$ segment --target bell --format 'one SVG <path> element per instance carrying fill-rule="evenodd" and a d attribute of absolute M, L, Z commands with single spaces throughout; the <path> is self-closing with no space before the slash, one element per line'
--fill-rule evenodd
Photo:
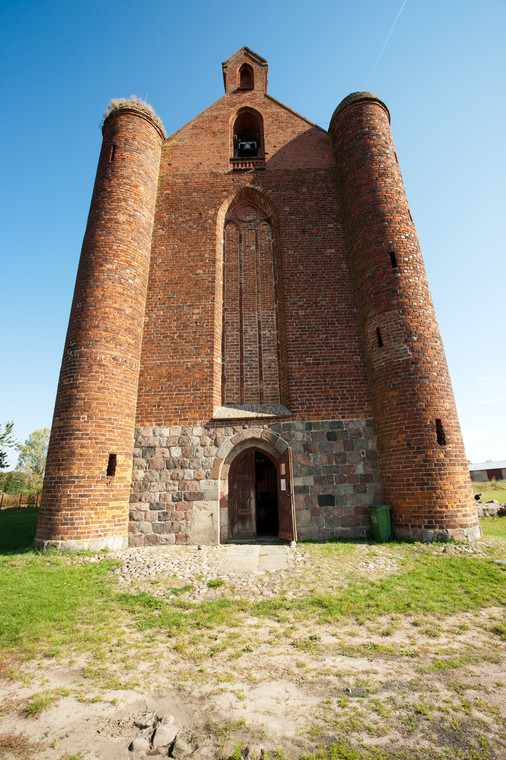
<path fill-rule="evenodd" d="M 257 156 L 257 143 L 253 141 L 243 141 L 238 143 L 238 151 L 240 156 Z"/>

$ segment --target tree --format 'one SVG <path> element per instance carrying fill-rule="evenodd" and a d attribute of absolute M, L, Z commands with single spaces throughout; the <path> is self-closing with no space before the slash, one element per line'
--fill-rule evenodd
<path fill-rule="evenodd" d="M 4 469 L 8 467 L 7 458 L 7 449 L 12 448 L 16 448 L 18 444 L 12 433 L 14 423 L 12 422 L 7 422 L 2 426 L 0 426 L 0 468 Z"/>
<path fill-rule="evenodd" d="M 29 435 L 24 444 L 19 446 L 20 453 L 17 468 L 27 475 L 31 477 L 34 490 L 41 487 L 44 474 L 50 433 L 49 429 L 45 428 L 40 430 L 35 431 Z"/>
<path fill-rule="evenodd" d="M 40 487 L 40 479 L 37 479 L 33 476 L 18 470 L 13 470 L 6 473 L 0 473 L 0 490 L 7 494 L 11 494 L 30 493 L 34 491 L 38 491 Z"/>

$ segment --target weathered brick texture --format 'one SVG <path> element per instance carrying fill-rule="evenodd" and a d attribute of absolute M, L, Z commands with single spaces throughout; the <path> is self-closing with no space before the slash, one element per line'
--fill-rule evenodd
<path fill-rule="evenodd" d="M 378 99 L 366 93 L 357 93 L 344 101 L 335 112 L 330 128 L 334 143 L 370 385 L 385 499 L 392 507 L 392 522 L 398 534 L 426 540 L 442 534 L 450 534 L 461 539 L 474 538 L 480 535 L 467 463 L 445 356 L 414 225 L 411 216 L 391 135 L 388 110 Z"/>
<path fill-rule="evenodd" d="M 230 538 L 229 477 L 234 479 L 235 458 L 249 447 L 269 459 L 279 477 L 293 461 L 293 497 L 299 538 L 369 535 L 368 505 L 390 503 L 396 533 L 426 540 L 450 536 L 471 539 L 480 535 L 446 363 L 421 257 L 392 142 L 387 108 L 371 94 L 350 95 L 338 108 L 327 133 L 267 94 L 267 62 L 245 47 L 223 64 L 225 95 L 165 141 L 156 118 L 134 102 L 108 116 L 62 364 L 37 540 L 40 545 L 75 546 L 122 545 L 126 540 L 129 509 L 131 544 L 224 542 Z"/>
<path fill-rule="evenodd" d="M 133 105 L 113 112 L 104 123 L 102 148 L 81 257 L 62 364 L 50 442 L 37 536 L 38 544 L 83 546 L 120 546 L 127 542 L 128 508 L 131 478 L 133 437 L 142 331 L 160 150 L 163 136 L 148 114 Z M 115 476 L 106 475 L 110 454 L 117 455 Z"/>
<path fill-rule="evenodd" d="M 226 213 L 236 204 L 248 200 L 265 211 L 274 233 L 273 249 L 280 353 L 280 401 L 299 419 L 335 419 L 372 415 L 350 263 L 344 232 L 330 135 L 261 92 L 231 92 L 171 137 L 163 145 L 147 301 L 137 413 L 138 426 L 197 423 L 211 419 L 222 398 L 223 262 Z M 232 140 L 231 133 L 236 112 L 245 102 L 263 116 L 265 144 L 265 167 L 256 170 L 238 171 L 231 167 Z M 245 261 L 244 276 L 250 295 L 256 289 L 253 266 Z M 245 332 L 245 344 L 252 336 Z"/>

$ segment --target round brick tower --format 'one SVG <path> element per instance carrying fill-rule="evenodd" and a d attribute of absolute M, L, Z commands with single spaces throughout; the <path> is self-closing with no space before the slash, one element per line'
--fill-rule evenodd
<path fill-rule="evenodd" d="M 372 400 L 385 502 L 391 505 L 392 526 L 396 535 L 426 541 L 441 539 L 473 540 L 481 535 L 459 423 L 445 356 L 415 229 L 409 209 L 390 129 L 389 111 L 379 99 L 368 93 L 354 93 L 344 100 L 335 111 L 329 129 L 334 145 Z"/>
<path fill-rule="evenodd" d="M 84 549 L 119 548 L 127 545 L 129 500 L 136 403 L 144 313 L 161 146 L 165 136 L 162 125 L 154 114 L 142 104 L 127 102 L 114 109 L 104 122 L 102 147 L 82 251 L 61 368 L 35 546 Z"/>

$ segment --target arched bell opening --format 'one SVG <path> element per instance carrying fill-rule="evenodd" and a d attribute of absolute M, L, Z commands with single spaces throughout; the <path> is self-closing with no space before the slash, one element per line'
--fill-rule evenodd
<path fill-rule="evenodd" d="M 233 132 L 233 144 L 234 158 L 242 158 L 263 157 L 264 153 L 263 142 L 263 121 L 261 115 L 257 112 L 251 109 L 242 109 L 238 114 L 234 123 Z"/>
<path fill-rule="evenodd" d="M 239 88 L 242 90 L 249 90 L 254 89 L 254 75 L 253 68 L 249 64 L 245 63 L 240 67 L 239 73 L 239 77 L 240 81 Z"/>

